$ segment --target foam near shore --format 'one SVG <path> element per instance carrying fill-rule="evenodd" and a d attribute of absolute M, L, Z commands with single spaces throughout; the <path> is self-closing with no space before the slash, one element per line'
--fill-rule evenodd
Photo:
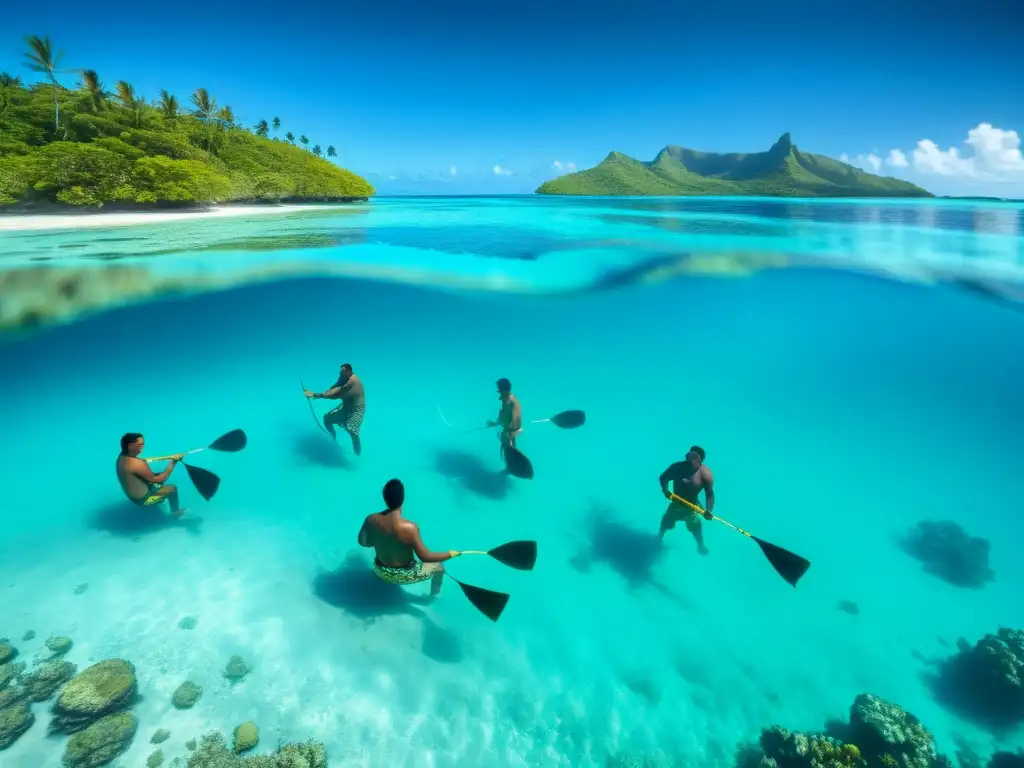
<path fill-rule="evenodd" d="M 114 227 L 154 224 L 200 219 L 212 219 L 289 214 L 313 210 L 331 210 L 339 205 L 317 204 L 291 205 L 238 205 L 216 206 L 212 208 L 172 211 L 106 212 L 70 214 L 33 214 L 0 216 L 0 231 L 28 231 Z"/>

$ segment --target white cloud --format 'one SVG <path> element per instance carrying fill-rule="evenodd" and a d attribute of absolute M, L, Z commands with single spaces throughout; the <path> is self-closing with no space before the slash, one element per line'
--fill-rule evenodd
<path fill-rule="evenodd" d="M 914 168 L 922 173 L 1001 181 L 1024 179 L 1024 156 L 1021 151 L 1021 140 L 1017 131 L 1000 129 L 988 123 L 981 123 L 969 131 L 965 143 L 973 153 L 966 157 L 957 147 L 941 148 L 933 141 L 926 139 L 919 141 L 913 152 Z"/>
<path fill-rule="evenodd" d="M 843 152 L 840 156 L 840 161 L 844 163 L 848 163 L 850 159 L 849 155 L 845 152 Z"/>
<path fill-rule="evenodd" d="M 514 172 L 511 170 L 498 165 L 493 166 L 493 174 L 496 176 L 511 176 Z"/>
<path fill-rule="evenodd" d="M 870 153 L 866 155 L 860 154 L 854 159 L 853 164 L 862 168 L 871 170 L 871 172 L 876 173 L 881 169 L 882 164 L 882 160 L 876 153 Z"/>
<path fill-rule="evenodd" d="M 458 172 L 457 166 L 453 165 L 452 165 L 449 170 L 449 175 L 455 177 L 453 176 L 457 176 Z"/>
<path fill-rule="evenodd" d="M 552 168 L 559 173 L 573 173 L 576 169 L 576 164 L 571 162 L 563 163 L 556 159 L 552 164 Z"/>
<path fill-rule="evenodd" d="M 394 175 L 390 175 L 388 178 L 393 181 L 394 179 L 395 181 L 397 177 Z"/>
<path fill-rule="evenodd" d="M 909 163 L 904 152 L 898 149 L 891 149 L 885 161 L 891 166 L 897 168 L 907 168 Z"/>

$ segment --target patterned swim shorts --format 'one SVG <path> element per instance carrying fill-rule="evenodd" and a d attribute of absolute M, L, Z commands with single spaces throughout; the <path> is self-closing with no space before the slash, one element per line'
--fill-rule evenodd
<path fill-rule="evenodd" d="M 343 405 L 332 410 L 329 414 L 330 419 L 335 423 L 342 424 L 347 432 L 355 437 L 359 436 L 362 422 L 364 417 L 365 407 L 364 405 L 349 407 Z"/>
<path fill-rule="evenodd" d="M 444 571 L 441 563 L 424 563 L 417 560 L 408 566 L 400 567 L 385 566 L 375 558 L 373 566 L 373 572 L 384 581 L 391 584 L 402 585 L 419 583 L 432 578 L 438 573 Z"/>

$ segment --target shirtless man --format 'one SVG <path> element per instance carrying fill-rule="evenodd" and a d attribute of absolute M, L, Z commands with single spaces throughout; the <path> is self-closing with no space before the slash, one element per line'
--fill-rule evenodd
<path fill-rule="evenodd" d="M 314 393 L 308 389 L 303 391 L 307 398 L 322 399 L 342 399 L 342 404 L 324 415 L 323 422 L 332 438 L 337 439 L 335 425 L 341 425 L 350 435 L 355 455 L 361 455 L 360 427 L 364 417 L 365 401 L 363 382 L 353 373 L 352 365 L 345 363 L 340 368 L 340 377 L 331 388 L 321 393 Z"/>
<path fill-rule="evenodd" d="M 436 552 L 430 551 L 423 542 L 418 525 L 403 517 L 404 487 L 399 479 L 391 479 L 385 485 L 383 491 L 386 510 L 367 516 L 358 535 L 358 543 L 363 547 L 374 548 L 376 555 L 373 566 L 374 573 L 384 581 L 393 584 L 406 585 L 431 580 L 431 597 L 436 596 L 440 592 L 444 575 L 444 568 L 440 563 L 461 555 L 459 551 Z"/>
<path fill-rule="evenodd" d="M 148 463 L 139 457 L 144 448 L 145 442 L 142 434 L 130 432 L 122 436 L 120 442 L 121 452 L 116 461 L 116 473 L 122 489 L 128 499 L 139 507 L 147 507 L 160 504 L 167 499 L 170 503 L 172 517 L 180 517 L 186 510 L 179 508 L 178 488 L 173 484 L 164 485 L 176 466 L 183 458 L 183 453 L 173 456 L 164 471 L 157 474 L 151 470 Z"/>
<path fill-rule="evenodd" d="M 698 498 L 702 489 L 705 493 L 706 509 L 702 515 L 711 521 L 715 500 L 712 471 L 702 463 L 706 455 L 705 450 L 698 446 L 692 446 L 683 461 L 673 463 L 660 476 L 659 480 L 662 492 L 666 497 L 671 499 L 667 483 L 672 480 L 674 494 L 700 507 Z M 697 543 L 699 553 L 703 555 L 709 554 L 703 540 L 702 525 L 698 514 L 692 508 L 670 499 L 670 503 L 661 521 L 659 539 L 663 539 L 666 532 L 675 527 L 677 522 L 683 521 Z"/>
<path fill-rule="evenodd" d="M 496 383 L 499 398 L 501 404 L 496 421 L 489 421 L 487 427 L 494 427 L 500 426 L 502 430 L 499 437 L 501 446 L 499 455 L 504 456 L 506 447 L 515 447 L 515 440 L 522 427 L 522 415 L 520 402 L 516 396 L 512 394 L 510 381 L 506 378 L 501 378 Z"/>

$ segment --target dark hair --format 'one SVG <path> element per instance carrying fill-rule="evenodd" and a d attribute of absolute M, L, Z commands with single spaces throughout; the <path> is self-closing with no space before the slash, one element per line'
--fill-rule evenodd
<path fill-rule="evenodd" d="M 508 378 L 500 378 L 496 383 L 499 392 L 504 394 L 511 392 L 512 385 Z"/>
<path fill-rule="evenodd" d="M 126 452 L 129 446 L 135 443 L 139 438 L 143 437 L 142 433 L 128 432 L 123 435 L 120 439 L 120 445 L 122 453 Z"/>
<path fill-rule="evenodd" d="M 352 365 L 349 363 L 345 363 L 340 367 L 343 369 L 348 369 L 346 370 L 352 371 Z"/>
<path fill-rule="evenodd" d="M 385 485 L 383 491 L 383 497 L 388 510 L 392 511 L 401 507 L 404 502 L 405 491 L 403 483 L 398 479 L 391 479 Z"/>
<path fill-rule="evenodd" d="M 690 452 L 696 453 L 700 458 L 702 462 L 706 458 L 706 453 L 704 449 L 699 446 L 694 445 L 690 447 Z"/>

